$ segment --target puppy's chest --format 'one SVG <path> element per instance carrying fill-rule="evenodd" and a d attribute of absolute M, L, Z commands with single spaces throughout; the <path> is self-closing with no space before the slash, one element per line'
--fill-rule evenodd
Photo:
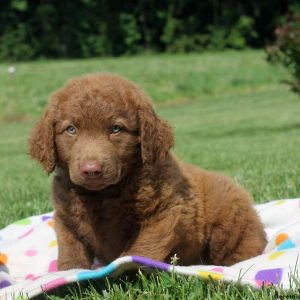
<path fill-rule="evenodd" d="M 138 230 L 138 219 L 133 206 L 129 201 L 122 201 L 119 199 L 107 199 L 92 203 L 77 203 L 80 207 L 80 209 L 75 209 L 81 213 L 76 213 L 77 224 L 79 233 L 99 256 L 109 260 L 113 259 L 119 256 L 124 250 L 128 241 L 135 235 Z"/>

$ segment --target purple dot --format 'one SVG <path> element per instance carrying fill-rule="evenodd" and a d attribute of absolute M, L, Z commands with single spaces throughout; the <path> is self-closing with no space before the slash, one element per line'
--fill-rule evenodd
<path fill-rule="evenodd" d="M 164 263 L 159 261 L 153 260 L 145 257 L 137 256 L 132 256 L 132 261 L 136 263 L 142 264 L 142 265 L 150 267 L 155 268 L 161 269 L 165 271 L 169 271 L 170 270 L 172 266 L 169 264 Z"/>
<path fill-rule="evenodd" d="M 264 285 L 266 286 L 269 285 L 275 285 L 279 284 L 282 278 L 282 276 L 283 272 L 281 268 L 278 268 L 274 269 L 268 269 L 259 271 L 255 276 L 255 280 L 258 286 L 260 287 Z"/>
<path fill-rule="evenodd" d="M 0 289 L 3 288 L 10 286 L 11 284 L 9 281 L 5 280 L 3 281 L 1 281 L 0 284 Z"/>
<path fill-rule="evenodd" d="M 53 218 L 50 216 L 42 216 L 42 220 L 43 222 L 48 220 Z"/>

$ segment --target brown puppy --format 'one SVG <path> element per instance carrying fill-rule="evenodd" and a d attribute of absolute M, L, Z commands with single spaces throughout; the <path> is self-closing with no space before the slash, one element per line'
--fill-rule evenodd
<path fill-rule="evenodd" d="M 74 79 L 53 95 L 44 115 L 34 128 L 30 140 L 30 155 L 42 164 L 48 173 L 56 170 L 53 185 L 53 203 L 55 210 L 55 225 L 58 241 L 58 268 L 62 270 L 74 268 L 90 268 L 94 257 L 98 257 L 105 264 L 123 255 L 140 255 L 167 262 L 176 253 L 182 265 L 205 263 L 221 265 L 231 265 L 242 260 L 261 254 L 266 244 L 266 239 L 262 224 L 252 206 L 251 198 L 245 190 L 222 175 L 206 171 L 177 160 L 170 150 L 173 145 L 173 137 L 171 127 L 156 115 L 149 99 L 136 85 L 115 75 L 107 74 L 96 74 Z"/>

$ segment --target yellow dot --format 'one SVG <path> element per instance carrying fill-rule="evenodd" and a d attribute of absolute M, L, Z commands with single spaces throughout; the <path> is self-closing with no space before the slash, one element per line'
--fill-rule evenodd
<path fill-rule="evenodd" d="M 282 243 L 288 239 L 289 237 L 288 235 L 284 233 L 281 233 L 277 235 L 275 241 L 276 246 L 280 245 Z"/>
<path fill-rule="evenodd" d="M 277 205 L 281 205 L 285 203 L 287 201 L 285 200 L 278 200 L 278 202 L 277 200 L 275 204 Z"/>
<path fill-rule="evenodd" d="M 57 242 L 58 241 L 55 240 L 51 241 L 48 245 L 49 248 L 56 247 L 57 246 Z"/>
<path fill-rule="evenodd" d="M 197 272 L 200 277 L 206 280 L 210 279 L 210 278 L 214 280 L 219 280 L 223 278 L 224 276 L 223 274 L 215 273 L 216 272 L 204 271 L 199 271 Z"/>
<path fill-rule="evenodd" d="M 284 251 L 277 251 L 279 252 L 275 252 L 271 254 L 268 258 L 270 260 L 274 260 L 281 256 L 286 252 Z"/>

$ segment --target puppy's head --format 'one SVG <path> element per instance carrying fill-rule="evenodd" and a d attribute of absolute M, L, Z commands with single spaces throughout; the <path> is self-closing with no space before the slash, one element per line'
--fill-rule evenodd
<path fill-rule="evenodd" d="M 68 171 L 72 182 L 89 190 L 100 190 L 108 186 L 116 184 L 129 173 L 134 171 L 134 167 L 139 161 L 145 166 L 150 167 L 167 156 L 173 144 L 173 137 L 171 127 L 156 115 L 148 97 L 140 91 L 136 85 L 115 75 L 107 74 L 96 74 L 74 79 L 61 89 L 54 93 L 44 115 L 33 128 L 29 142 L 29 152 L 31 157 L 39 161 L 49 175 L 56 166 Z"/>

